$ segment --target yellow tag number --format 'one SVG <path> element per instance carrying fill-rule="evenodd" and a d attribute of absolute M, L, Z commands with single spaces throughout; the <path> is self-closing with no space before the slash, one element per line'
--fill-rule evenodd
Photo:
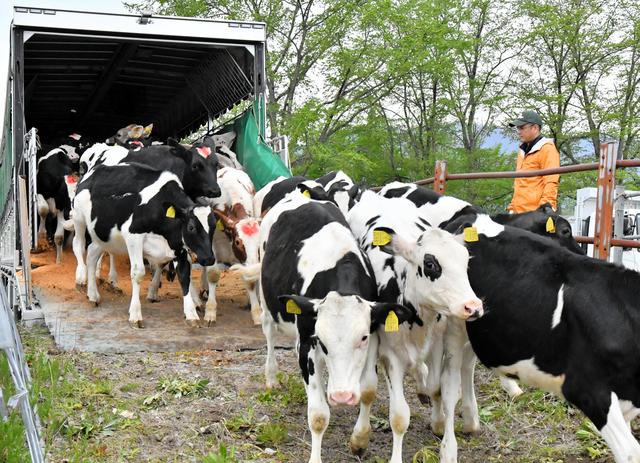
<path fill-rule="evenodd" d="M 398 331 L 399 327 L 398 317 L 397 316 L 393 310 L 391 310 L 388 315 L 385 322 L 385 332 L 389 332 Z"/>
<path fill-rule="evenodd" d="M 221 220 L 219 219 L 216 224 L 216 228 L 219 230 L 224 231 L 224 226 Z"/>
<path fill-rule="evenodd" d="M 175 210 L 173 206 L 171 206 L 167 209 L 166 216 L 166 217 L 173 218 L 175 218 Z"/>
<path fill-rule="evenodd" d="M 311 196 L 308 190 L 306 190 L 302 192 L 303 196 L 308 197 L 306 198 L 311 198 Z"/>
<path fill-rule="evenodd" d="M 469 227 L 464 229 L 465 241 L 468 242 L 473 242 L 478 241 L 478 235 L 477 228 L 475 227 Z"/>
<path fill-rule="evenodd" d="M 546 231 L 549 233 L 555 233 L 556 231 L 554 223 L 552 218 L 550 216 L 546 224 Z"/>
<path fill-rule="evenodd" d="M 290 299 L 287 303 L 286 305 L 286 309 L 287 313 L 300 314 L 301 314 L 301 310 L 294 301 Z"/>
<path fill-rule="evenodd" d="M 391 235 L 388 233 L 384 231 L 380 230 L 374 230 L 373 233 L 373 245 L 376 246 L 383 246 L 391 242 Z"/>

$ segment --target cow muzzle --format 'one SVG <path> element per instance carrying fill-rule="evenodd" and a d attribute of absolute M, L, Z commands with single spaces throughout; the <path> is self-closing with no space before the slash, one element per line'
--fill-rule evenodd
<path fill-rule="evenodd" d="M 475 320 L 479 318 L 483 315 L 483 306 L 482 302 L 478 299 L 475 299 L 468 301 L 464 304 L 462 317 L 461 318 L 466 321 L 471 321 Z"/>
<path fill-rule="evenodd" d="M 351 406 L 356 405 L 359 401 L 357 397 L 353 392 L 347 391 L 339 391 L 334 393 L 330 394 L 329 398 L 332 405 L 337 406 Z"/>

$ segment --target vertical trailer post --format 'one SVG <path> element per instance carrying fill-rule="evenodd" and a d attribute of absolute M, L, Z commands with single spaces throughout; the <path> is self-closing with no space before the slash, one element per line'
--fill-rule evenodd
<path fill-rule="evenodd" d="M 599 175 L 598 176 L 598 187 L 595 220 L 594 251 L 594 258 L 608 260 L 611 244 L 613 217 L 613 210 L 617 153 L 617 143 L 611 142 L 602 144 L 601 145 Z"/>
<path fill-rule="evenodd" d="M 438 160 L 436 162 L 436 166 L 434 176 L 434 191 L 435 191 L 441 194 L 445 194 L 446 180 L 446 175 L 447 165 L 446 161 Z"/>

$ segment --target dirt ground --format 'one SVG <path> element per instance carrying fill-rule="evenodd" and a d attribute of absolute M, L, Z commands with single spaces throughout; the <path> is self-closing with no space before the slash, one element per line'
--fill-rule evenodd
<path fill-rule="evenodd" d="M 110 354 L 60 350 L 50 341 L 49 354 L 69 359 L 82 380 L 95 384 L 109 384 L 108 393 L 98 399 L 76 399 L 78 411 L 68 416 L 65 426 L 78 428 L 89 415 L 98 416 L 127 417 L 127 425 L 95 434 L 86 450 L 92 457 L 86 461 L 199 462 L 210 452 L 218 452 L 220 442 L 237 447 L 235 461 L 284 462 L 308 462 L 311 441 L 307 423 L 306 401 L 295 351 L 290 349 L 276 349 L 282 377 L 280 389 L 265 391 L 264 376 L 266 349 L 244 350 L 192 350 L 179 352 Z M 575 435 L 585 417 L 565 402 L 543 391 L 529 390 L 518 400 L 509 399 L 489 372 L 480 366 L 476 374 L 476 390 L 482 426 L 476 436 L 462 435 L 459 416 L 457 422 L 459 462 L 519 462 L 572 463 L 580 461 L 614 462 L 608 451 L 597 438 L 585 441 Z M 332 408 L 330 423 L 323 440 L 322 453 L 324 462 L 388 462 L 392 446 L 392 435 L 388 422 L 388 392 L 381 378 L 372 411 L 372 435 L 369 448 L 362 459 L 349 453 L 349 437 L 358 415 L 358 408 Z M 437 462 L 439 439 L 430 429 L 431 406 L 420 404 L 411 377 L 407 375 L 405 392 L 412 414 L 411 423 L 404 439 L 403 462 Z M 51 270 L 52 250 L 32 255 L 33 281 L 50 294 L 56 294 L 67 303 L 86 302 L 86 295 L 75 290 L 75 259 L 72 253 L 65 253 L 64 263 Z M 50 462 L 68 462 L 70 439 L 63 433 L 56 433 L 48 453 Z M 239 280 L 230 273 L 225 275 L 224 294 L 233 293 L 233 303 L 246 306 L 247 300 Z M 200 392 L 180 395 L 166 386 L 168 378 L 188 384 L 209 380 Z M 115 291 L 114 296 L 127 300 L 131 290 L 126 259 L 118 259 L 121 294 Z M 166 298 L 181 298 L 177 284 L 164 281 L 161 295 Z M 275 435 L 265 437 L 265 425 L 277 425 Z M 633 424 L 636 437 L 640 436 L 640 424 L 637 419 Z M 141 294 L 146 292 L 147 278 Z M 109 272 L 105 266 L 103 276 Z"/>

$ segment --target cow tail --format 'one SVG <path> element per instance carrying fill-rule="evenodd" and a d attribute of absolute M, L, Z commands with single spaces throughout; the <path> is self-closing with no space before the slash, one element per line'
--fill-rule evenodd
<path fill-rule="evenodd" d="M 64 229 L 68 231 L 74 231 L 74 222 L 72 218 L 69 219 L 64 221 L 63 222 L 62 224 Z"/>
<path fill-rule="evenodd" d="M 241 274 L 247 281 L 254 282 L 258 280 L 260 276 L 261 268 L 262 263 L 259 263 L 247 266 L 240 264 L 236 264 L 230 267 L 230 270 L 234 271 Z"/>

